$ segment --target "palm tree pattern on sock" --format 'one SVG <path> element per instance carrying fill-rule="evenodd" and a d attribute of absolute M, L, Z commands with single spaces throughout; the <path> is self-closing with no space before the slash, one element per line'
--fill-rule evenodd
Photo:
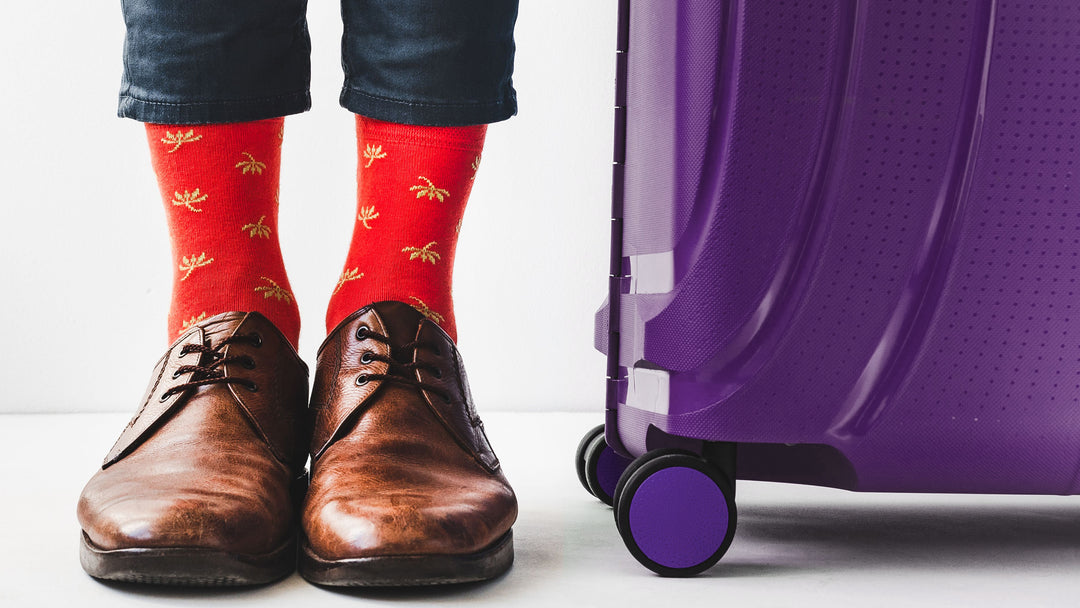
<path fill-rule="evenodd" d="M 280 152 L 283 139 L 283 118 L 247 123 L 188 126 L 146 125 L 153 163 L 167 211 L 175 261 L 173 296 L 169 318 L 170 336 L 181 334 L 193 325 L 219 313 L 233 310 L 262 312 L 295 344 L 299 330 L 299 316 L 282 263 L 276 228 Z"/>
<path fill-rule="evenodd" d="M 420 127 L 396 124 L 357 117 L 358 177 L 357 213 L 349 252 L 342 272 L 334 288 L 327 314 L 328 331 L 358 308 L 379 300 L 395 300 L 409 303 L 456 338 L 451 293 L 454 253 L 464 211 L 480 161 L 486 127 Z"/>

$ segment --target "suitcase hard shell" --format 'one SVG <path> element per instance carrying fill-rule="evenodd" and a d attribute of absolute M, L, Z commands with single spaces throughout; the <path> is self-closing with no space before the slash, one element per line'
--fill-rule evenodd
<path fill-rule="evenodd" d="M 588 436 L 577 456 L 584 483 L 599 496 L 611 495 L 625 540 L 633 497 L 622 507 L 612 477 L 646 497 L 693 468 L 689 456 L 710 468 L 699 472 L 729 495 L 735 478 L 798 482 L 862 491 L 1080 494 L 1080 113 L 1080 3 L 1068 0 L 1035 3 L 998 0 L 621 0 L 619 37 L 610 296 L 597 316 L 597 347 L 609 355 L 605 434 Z M 702 568 L 689 557 L 650 563 L 630 547 L 645 564 L 662 573 L 686 575 Z M 679 460 L 667 474 L 627 479 L 650 460 L 649 454 Z"/>

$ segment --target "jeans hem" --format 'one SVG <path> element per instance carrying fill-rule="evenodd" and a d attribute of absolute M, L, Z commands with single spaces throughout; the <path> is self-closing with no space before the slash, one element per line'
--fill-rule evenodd
<path fill-rule="evenodd" d="M 309 91 L 303 91 L 265 98 L 195 102 L 158 102 L 145 100 L 122 94 L 119 99 L 117 115 L 122 118 L 130 118 L 143 123 L 195 125 L 246 122 L 279 117 L 301 113 L 310 109 L 311 100 Z"/>
<path fill-rule="evenodd" d="M 450 103 L 441 104 L 405 101 L 373 95 L 347 85 L 342 88 L 340 99 L 341 106 L 353 113 L 369 118 L 393 123 L 426 126 L 470 126 L 504 121 L 517 113 L 516 97 L 512 88 L 503 100 L 492 102 L 478 102 L 454 104 Z"/>

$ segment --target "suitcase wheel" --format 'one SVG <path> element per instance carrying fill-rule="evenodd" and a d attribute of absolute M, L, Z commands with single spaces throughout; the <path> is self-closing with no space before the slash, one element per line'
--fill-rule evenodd
<path fill-rule="evenodd" d="M 633 461 L 624 472 L 615 491 L 615 516 L 618 529 L 629 551 L 641 564 L 663 576 L 693 576 L 713 566 L 726 552 L 734 537 L 737 517 L 732 483 L 718 468 L 694 454 L 674 451 L 658 451 L 648 453 Z"/>
<path fill-rule="evenodd" d="M 579 480 L 588 492 L 606 504 L 612 505 L 614 492 L 621 475 L 631 460 L 619 455 L 607 445 L 604 434 L 604 425 L 600 425 L 588 431 L 579 444 L 577 452 L 576 465 Z"/>
<path fill-rule="evenodd" d="M 589 445 L 597 436 L 603 436 L 604 430 L 604 425 L 602 424 L 593 428 L 584 435 L 577 447 L 575 455 L 575 466 L 579 482 L 585 490 L 591 494 L 592 492 L 587 480 L 586 471 L 586 456 Z"/>

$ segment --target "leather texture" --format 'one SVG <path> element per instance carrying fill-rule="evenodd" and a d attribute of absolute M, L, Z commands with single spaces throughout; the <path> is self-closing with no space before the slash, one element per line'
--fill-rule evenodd
<path fill-rule="evenodd" d="M 102 467 L 85 486 L 78 505 L 78 519 L 85 534 L 95 546 L 104 550 L 178 547 L 216 550 L 232 554 L 264 555 L 283 545 L 295 532 L 294 480 L 301 475 L 305 459 L 307 368 L 275 326 L 259 313 L 230 312 L 207 318 L 180 337 L 157 364 L 141 406 L 107 456 Z M 225 378 L 239 379 L 169 390 L 208 376 L 189 367 L 215 364 Z M 194 346 L 205 350 L 188 352 Z"/>
<path fill-rule="evenodd" d="M 311 480 L 301 519 L 309 549 L 325 560 L 339 560 L 372 557 L 474 554 L 493 544 L 509 531 L 517 516 L 517 500 L 487 439 L 472 402 L 461 358 L 451 338 L 437 325 L 405 303 L 383 302 L 361 309 L 343 321 L 328 337 L 319 351 L 311 410 L 314 420 Z"/>

